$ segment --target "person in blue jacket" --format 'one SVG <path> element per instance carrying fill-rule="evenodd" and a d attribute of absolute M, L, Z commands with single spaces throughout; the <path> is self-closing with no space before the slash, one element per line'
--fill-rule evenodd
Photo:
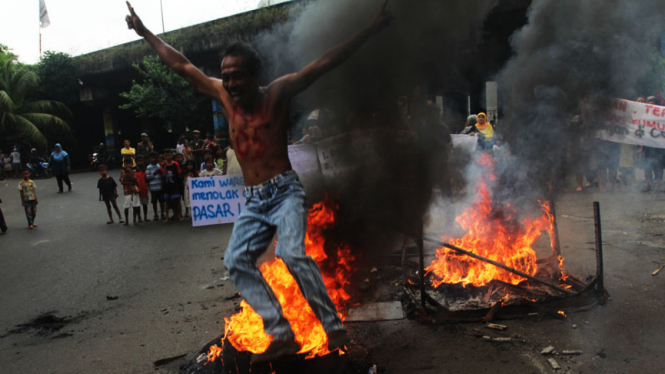
<path fill-rule="evenodd" d="M 50 165 L 53 175 L 56 177 L 59 190 L 58 193 L 63 193 L 63 181 L 68 185 L 68 191 L 71 191 L 72 187 L 68 174 L 70 171 L 70 159 L 68 153 L 62 149 L 61 144 L 57 143 L 55 146 L 55 150 L 51 153 Z"/>

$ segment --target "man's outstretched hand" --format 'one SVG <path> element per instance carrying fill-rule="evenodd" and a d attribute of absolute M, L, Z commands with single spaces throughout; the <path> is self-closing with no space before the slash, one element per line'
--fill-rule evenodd
<path fill-rule="evenodd" d="M 379 11 L 375 16 L 370 25 L 369 28 L 372 32 L 378 32 L 388 26 L 393 19 L 392 13 L 386 10 L 388 2 L 388 0 L 384 0 L 384 2 Z"/>
<path fill-rule="evenodd" d="M 147 30 L 139 17 L 138 17 L 130 3 L 126 1 L 130 14 L 125 19 L 127 23 L 129 29 L 134 29 L 137 34 L 142 37 L 146 36 Z"/>

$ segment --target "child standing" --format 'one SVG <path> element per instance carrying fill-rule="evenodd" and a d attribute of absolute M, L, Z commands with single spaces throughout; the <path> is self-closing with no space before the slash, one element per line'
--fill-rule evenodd
<path fill-rule="evenodd" d="M 165 161 L 161 166 L 162 170 L 163 188 L 165 203 L 165 222 L 169 222 L 169 210 L 173 208 L 174 219 L 182 220 L 184 219 L 180 213 L 181 209 L 180 198 L 181 198 L 180 191 L 182 187 L 181 174 L 181 169 L 178 163 L 173 160 L 173 151 L 167 148 L 164 152 Z"/>
<path fill-rule="evenodd" d="M 149 154 L 149 162 L 150 162 L 146 168 L 146 178 L 150 192 L 154 215 L 153 221 L 158 221 L 159 219 L 157 205 L 159 203 L 161 215 L 161 219 L 165 220 L 164 207 L 164 202 L 162 186 L 161 166 L 157 161 L 158 154 L 154 151 Z"/>
<path fill-rule="evenodd" d="M 117 185 L 113 178 L 108 175 L 108 168 L 104 165 L 100 165 L 98 169 L 101 176 L 98 182 L 97 188 L 99 189 L 99 201 L 104 201 L 110 219 L 106 224 L 112 224 L 114 223 L 111 206 L 112 205 L 118 215 L 119 223 L 123 223 L 122 216 L 116 202 L 118 196 L 117 189 Z"/>
<path fill-rule="evenodd" d="M 138 187 L 138 194 L 141 205 L 143 209 L 143 217 L 147 223 L 148 220 L 147 216 L 148 212 L 148 204 L 149 200 L 148 193 L 148 189 L 146 175 L 145 159 L 142 155 L 138 155 L 136 160 L 137 164 L 137 168 L 136 175 Z M 141 218 L 140 209 L 139 212 L 139 222 L 142 222 Z"/>
<path fill-rule="evenodd" d="M 29 229 L 33 229 L 39 227 L 34 222 L 36 217 L 38 201 L 36 194 L 37 185 L 30 179 L 30 173 L 29 169 L 25 168 L 21 171 L 22 180 L 18 183 L 18 189 L 20 192 L 21 201 L 25 211 Z"/>
<path fill-rule="evenodd" d="M 216 146 L 214 151 L 215 153 L 215 162 L 216 166 L 219 170 L 224 171 L 226 167 L 225 163 L 226 159 L 226 153 L 224 149 L 220 146 Z"/>
<path fill-rule="evenodd" d="M 219 176 L 224 175 L 222 171 L 215 167 L 216 165 L 213 159 L 211 158 L 206 158 L 204 163 L 205 167 L 205 169 L 200 172 L 199 175 L 201 177 L 215 176 Z"/>
<path fill-rule="evenodd" d="M 195 162 L 192 160 L 188 160 L 185 164 L 184 179 L 183 177 L 184 191 L 185 213 L 184 217 L 187 218 L 189 217 L 189 213 L 191 206 L 189 195 L 189 178 L 195 178 L 199 176 L 195 169 Z"/>
<path fill-rule="evenodd" d="M 129 222 L 128 215 L 129 208 L 133 208 L 133 223 L 137 226 L 137 217 L 140 213 L 140 203 L 138 195 L 138 186 L 135 173 L 132 169 L 133 165 L 133 161 L 130 157 L 124 160 L 124 169 L 120 177 L 120 182 L 123 186 L 124 198 L 124 203 L 125 221 L 124 226 L 127 226 Z"/>

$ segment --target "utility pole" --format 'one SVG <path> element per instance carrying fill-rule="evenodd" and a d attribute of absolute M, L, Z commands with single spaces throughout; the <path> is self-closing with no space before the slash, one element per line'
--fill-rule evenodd
<path fill-rule="evenodd" d="M 164 20 L 163 13 L 163 9 L 162 0 L 160 0 L 161 19 L 162 21 L 163 34 L 165 34 Z"/>

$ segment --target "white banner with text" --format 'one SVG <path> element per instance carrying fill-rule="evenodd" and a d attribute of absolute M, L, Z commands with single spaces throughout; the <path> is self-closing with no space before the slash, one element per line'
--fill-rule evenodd
<path fill-rule="evenodd" d="M 613 102 L 612 107 L 603 121 L 605 127 L 598 132 L 598 138 L 612 142 L 652 147 L 657 148 L 665 148 L 665 107 L 625 100 L 618 99 Z"/>
<path fill-rule="evenodd" d="M 238 175 L 229 175 L 227 176 L 220 176 L 193 178 L 189 178 L 189 196 L 191 204 L 192 223 L 193 227 L 219 224 L 232 223 L 237 219 L 245 205 L 246 199 L 244 195 L 244 180 L 242 176 Z"/>

